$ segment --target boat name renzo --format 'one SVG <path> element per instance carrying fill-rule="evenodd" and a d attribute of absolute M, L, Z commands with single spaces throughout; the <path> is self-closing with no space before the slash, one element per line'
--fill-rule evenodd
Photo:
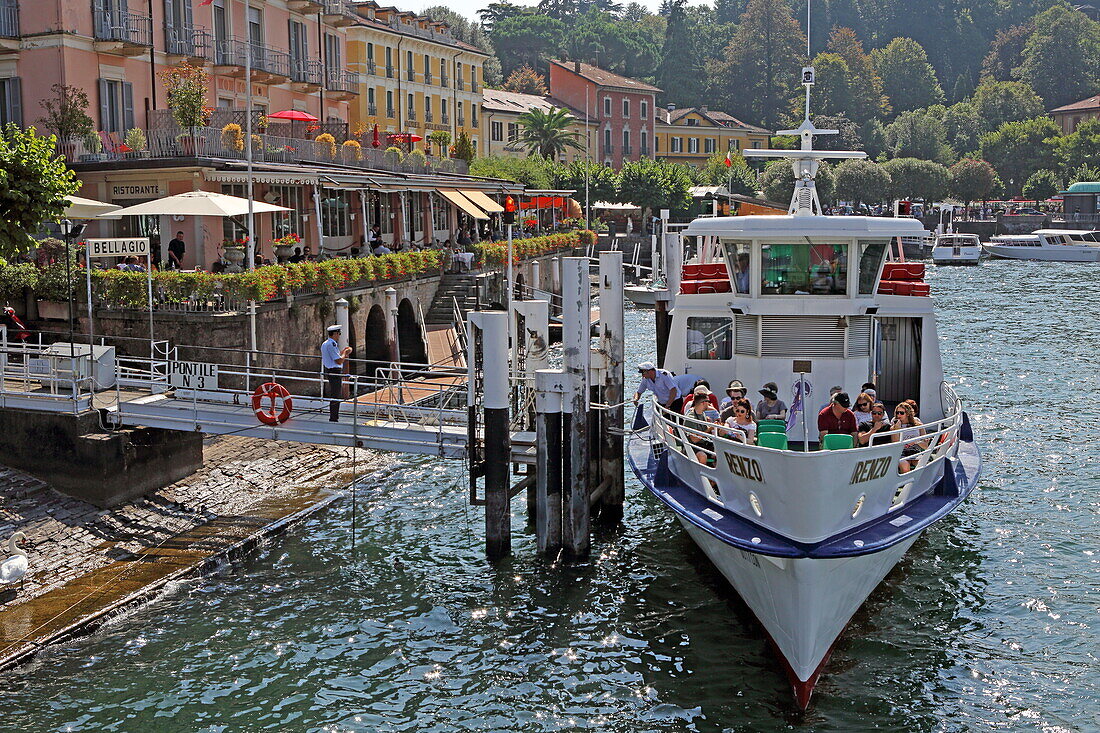
<path fill-rule="evenodd" d="M 882 456 L 884 457 L 860 461 L 854 468 L 850 484 L 856 484 L 879 479 L 886 476 L 892 461 L 892 456 Z"/>
<path fill-rule="evenodd" d="M 726 458 L 731 473 L 737 476 L 760 483 L 764 482 L 761 467 L 756 459 L 743 457 L 727 453 Z"/>

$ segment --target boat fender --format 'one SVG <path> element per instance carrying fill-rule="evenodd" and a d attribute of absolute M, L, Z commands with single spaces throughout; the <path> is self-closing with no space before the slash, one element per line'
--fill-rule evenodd
<path fill-rule="evenodd" d="M 260 422 L 269 425 L 274 425 L 284 423 L 290 418 L 292 409 L 292 400 L 287 389 L 277 382 L 268 382 L 257 387 L 252 396 L 252 406 L 255 413 Z M 277 400 L 282 400 L 282 411 L 276 412 Z M 270 408 L 265 408 L 263 400 L 270 400 Z"/>

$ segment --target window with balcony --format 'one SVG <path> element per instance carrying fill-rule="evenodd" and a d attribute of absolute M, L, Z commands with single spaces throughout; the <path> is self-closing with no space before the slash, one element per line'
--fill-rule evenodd
<path fill-rule="evenodd" d="M 192 3 L 188 0 L 164 0 L 166 51 L 171 54 L 184 55 L 195 55 L 194 38 L 196 32 L 194 27 Z M 2 12 L 4 3 L 0 1 L 0 12 Z"/>
<path fill-rule="evenodd" d="M 622 136 L 623 154 L 627 155 L 631 154 L 631 137 L 629 128 L 622 130 Z"/>
<path fill-rule="evenodd" d="M 499 121 L 492 121 L 490 124 L 490 138 L 491 142 L 501 142 L 503 139 L 503 123 Z"/>
<path fill-rule="evenodd" d="M 343 72 L 343 68 L 340 38 L 337 34 L 326 33 L 324 37 L 325 45 L 325 61 L 329 78 L 332 79 L 338 78 Z"/>
<path fill-rule="evenodd" d="M 21 85 L 21 80 L 18 76 L 0 79 L 0 125 L 12 123 L 22 127 L 23 123 Z"/>
<path fill-rule="evenodd" d="M 606 117 L 610 117 L 612 113 L 612 101 L 610 97 L 605 96 L 603 99 L 604 115 Z"/>
<path fill-rule="evenodd" d="M 478 105 L 475 103 L 471 103 L 471 126 L 477 129 L 478 125 Z"/>
<path fill-rule="evenodd" d="M 213 24 L 215 45 L 217 54 L 220 57 L 229 51 L 226 47 L 229 40 L 229 19 L 225 4 L 226 0 L 214 0 L 213 5 Z"/>
<path fill-rule="evenodd" d="M 411 92 L 407 96 L 407 116 L 408 120 L 412 121 L 416 121 L 416 113 L 414 100 L 414 96 Z"/>
<path fill-rule="evenodd" d="M 393 53 L 393 49 L 390 47 L 385 47 L 385 54 L 386 74 L 387 78 L 394 78 Z"/>
<path fill-rule="evenodd" d="M 446 59 L 440 59 L 439 65 L 439 69 L 440 85 L 444 87 L 448 87 L 448 79 L 447 70 Z"/>
<path fill-rule="evenodd" d="M 648 136 L 647 132 L 644 128 L 640 133 L 640 141 L 639 150 L 640 154 L 644 156 L 649 154 L 648 143 Z"/>
<path fill-rule="evenodd" d="M 414 56 L 412 51 L 407 51 L 406 62 L 406 76 L 409 81 L 415 81 Z"/>
<path fill-rule="evenodd" d="M 99 91 L 100 122 L 99 129 L 108 132 L 124 132 L 134 127 L 133 100 L 132 83 L 113 80 L 100 79 L 98 83 Z"/>
<path fill-rule="evenodd" d="M 441 101 L 441 123 L 445 124 L 449 124 L 449 118 L 448 105 L 447 101 L 444 97 Z"/>
<path fill-rule="evenodd" d="M 396 115 L 394 103 L 394 91 L 386 91 L 387 101 L 387 111 L 386 116 L 389 118 L 396 118 Z"/>
<path fill-rule="evenodd" d="M 432 100 L 429 94 L 424 94 L 424 108 L 425 114 L 424 121 L 430 123 L 434 121 L 434 117 L 432 107 Z"/>
<path fill-rule="evenodd" d="M 456 88 L 459 90 L 464 90 L 465 88 L 463 77 L 462 65 L 460 63 L 456 65 Z M 459 113 L 461 117 L 461 110 Z"/>
<path fill-rule="evenodd" d="M 368 112 L 369 117 L 377 115 L 376 92 L 375 87 L 369 87 L 367 92 Z"/>
<path fill-rule="evenodd" d="M 291 19 L 288 24 L 289 49 L 292 72 L 297 80 L 302 80 L 301 75 L 305 70 L 308 59 L 308 38 L 305 24 Z"/>
<path fill-rule="evenodd" d="M 374 47 L 374 43 L 367 43 L 366 50 L 367 72 L 374 75 L 376 69 L 375 62 Z"/>
<path fill-rule="evenodd" d="M 463 106 L 463 102 L 458 102 L 456 107 L 457 113 L 457 122 L 458 126 L 465 126 L 465 120 Z"/>
<path fill-rule="evenodd" d="M 432 84 L 432 77 L 431 60 L 429 54 L 423 54 L 423 60 L 424 78 L 423 80 L 425 84 Z"/>
<path fill-rule="evenodd" d="M 610 128 L 605 128 L 604 133 L 604 145 L 605 149 L 610 149 L 612 145 L 612 133 Z"/>
<path fill-rule="evenodd" d="M 254 47 L 262 47 L 264 39 L 263 18 L 263 12 L 261 8 L 249 6 L 247 15 L 248 23 L 248 39 L 250 44 Z"/>

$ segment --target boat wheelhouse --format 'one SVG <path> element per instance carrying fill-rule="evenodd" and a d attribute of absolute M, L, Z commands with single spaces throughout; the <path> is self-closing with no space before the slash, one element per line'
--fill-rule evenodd
<path fill-rule="evenodd" d="M 980 238 L 975 234 L 957 233 L 937 235 L 931 254 L 933 262 L 938 265 L 952 265 L 957 264 L 974 265 L 978 264 L 982 253 Z"/>

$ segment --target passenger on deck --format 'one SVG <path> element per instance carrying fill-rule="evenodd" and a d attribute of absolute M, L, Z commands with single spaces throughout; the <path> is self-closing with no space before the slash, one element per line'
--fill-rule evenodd
<path fill-rule="evenodd" d="M 737 256 L 737 267 L 734 278 L 735 292 L 745 294 L 749 293 L 750 287 L 750 262 L 749 253 L 743 252 Z"/>
<path fill-rule="evenodd" d="M 677 389 L 678 396 L 682 397 L 692 394 L 699 380 L 699 375 L 690 373 L 679 374 L 671 373 Z M 690 408 L 691 399 L 686 400 L 686 406 Z"/>
<path fill-rule="evenodd" d="M 874 399 L 868 394 L 861 392 L 856 398 L 853 411 L 856 419 L 857 425 L 870 421 L 872 416 L 870 412 Z"/>
<path fill-rule="evenodd" d="M 636 404 L 643 393 L 648 391 L 652 392 L 659 403 L 674 413 L 679 413 L 682 408 L 683 401 L 679 394 L 672 376 L 665 370 L 658 370 L 652 362 L 643 362 L 638 365 L 638 370 L 642 377 L 633 399 Z"/>
<path fill-rule="evenodd" d="M 687 413 L 686 427 L 700 431 L 713 434 L 717 430 L 715 425 L 717 414 L 706 395 L 695 395 L 691 408 Z M 714 452 L 713 440 L 688 432 L 688 439 L 695 449 L 696 458 L 701 464 L 710 465 L 711 457 L 706 451 Z"/>
<path fill-rule="evenodd" d="M 858 434 L 855 416 L 849 408 L 851 403 L 850 398 L 847 393 L 842 391 L 834 395 L 830 404 L 821 410 L 818 415 L 819 443 L 823 441 L 826 434 L 844 434 L 851 435 L 854 441 L 858 439 Z"/>
<path fill-rule="evenodd" d="M 843 387 L 839 386 L 834 386 L 830 388 L 829 396 L 829 400 L 819 408 L 819 411 L 829 407 L 835 395 L 843 391 Z"/>
<path fill-rule="evenodd" d="M 723 411 L 732 406 L 733 402 L 739 399 L 743 399 L 747 394 L 747 390 L 741 381 L 736 379 L 731 381 L 726 389 L 727 397 L 721 400 L 719 407 Z"/>
<path fill-rule="evenodd" d="M 892 430 L 900 430 L 901 432 L 893 436 L 893 442 L 913 441 L 904 446 L 902 452 L 902 458 L 899 462 L 899 473 L 906 473 L 916 468 L 918 459 L 914 457 L 910 458 L 928 447 L 928 440 L 917 440 L 925 435 L 925 431 L 911 404 L 912 400 L 907 400 L 897 405 L 894 412 L 895 419 L 891 427 Z"/>
<path fill-rule="evenodd" d="M 858 424 L 858 436 L 857 445 L 862 446 L 870 446 L 892 443 L 893 437 L 882 434 L 889 432 L 892 428 L 891 423 L 887 418 L 886 409 L 882 402 L 876 402 L 871 405 L 870 420 Z"/>
<path fill-rule="evenodd" d="M 767 382 L 759 392 L 764 398 L 758 402 L 756 409 L 756 420 L 773 419 L 786 419 L 788 407 L 784 402 L 778 399 L 778 386 L 773 382 Z"/>
<path fill-rule="evenodd" d="M 701 394 L 707 397 L 713 409 L 717 412 L 719 408 L 718 398 L 710 391 L 709 386 L 706 380 L 698 379 L 691 391 L 693 397 Z M 685 414 L 693 407 L 689 402 L 684 410 Z"/>
<path fill-rule="evenodd" d="M 722 432 L 726 437 L 752 445 L 756 442 L 757 426 L 753 416 L 751 403 L 746 399 L 738 399 L 733 404 L 733 415 L 726 419 L 724 423 L 728 429 Z"/>

